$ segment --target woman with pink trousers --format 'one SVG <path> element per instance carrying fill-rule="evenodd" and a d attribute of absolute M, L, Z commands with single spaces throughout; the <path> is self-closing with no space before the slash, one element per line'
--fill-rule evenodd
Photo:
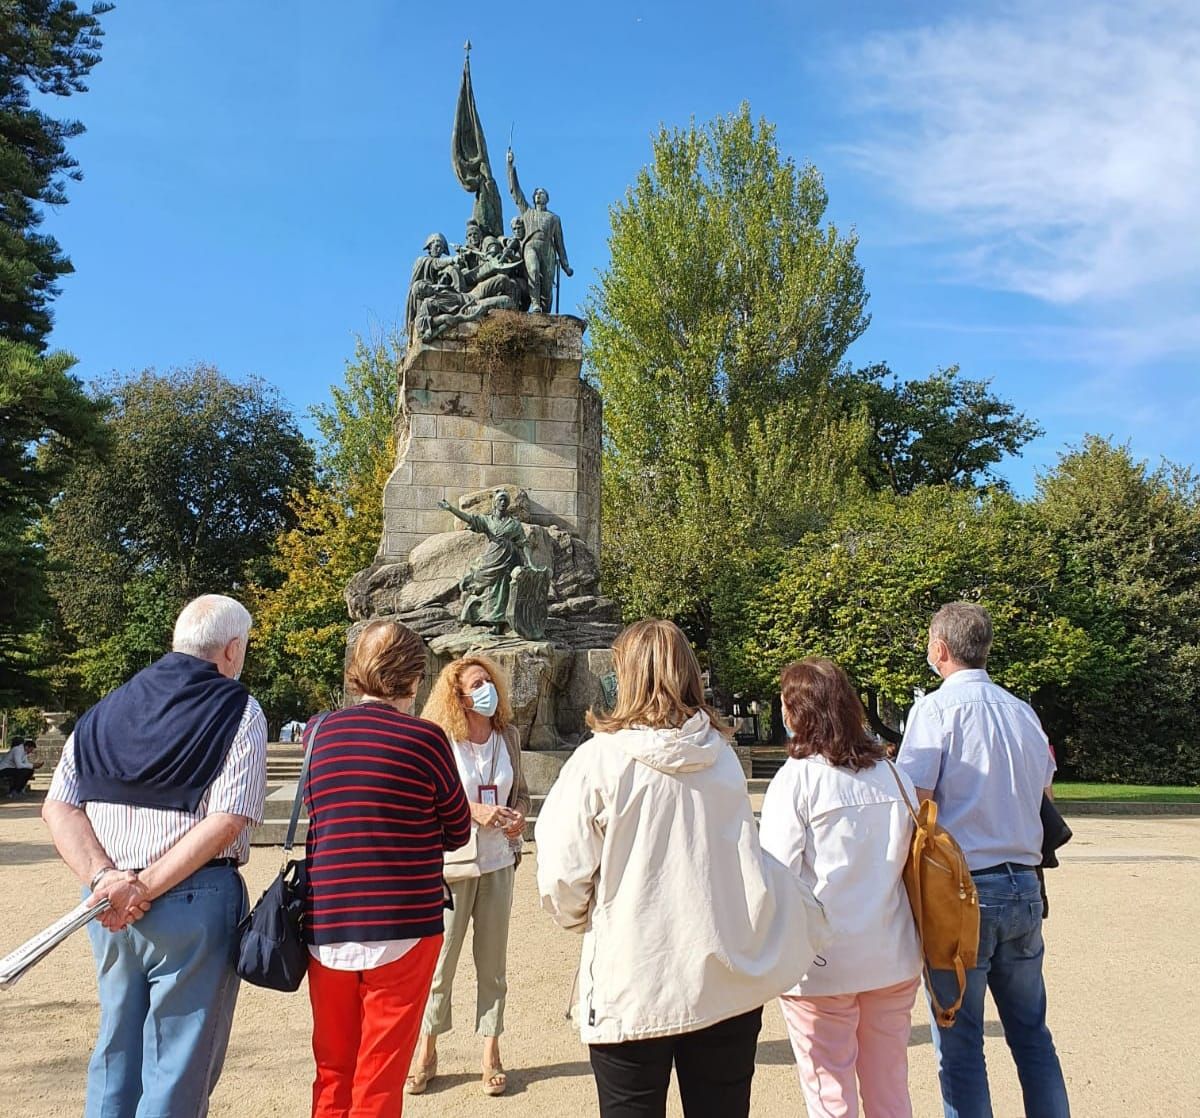
<path fill-rule="evenodd" d="M 907 1080 L 907 1044 L 921 961 L 915 926 L 901 877 L 912 838 L 912 824 L 897 778 L 915 803 L 915 789 L 885 759 L 883 749 L 868 733 L 863 705 L 843 670 L 827 659 L 812 658 L 787 666 L 781 680 L 783 717 L 789 733 L 789 759 L 769 785 L 760 820 L 762 847 L 798 874 L 824 906 L 833 936 L 832 943 L 780 1002 L 797 1063 L 803 1093 L 810 1118 L 858 1118 L 860 1093 L 866 1118 L 913 1118 Z"/>

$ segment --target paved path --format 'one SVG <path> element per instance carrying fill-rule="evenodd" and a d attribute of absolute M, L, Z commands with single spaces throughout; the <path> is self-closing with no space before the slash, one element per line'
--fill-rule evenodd
<path fill-rule="evenodd" d="M 1076 1118 L 1173 1118 L 1200 1113 L 1200 1019 L 1196 1013 L 1200 979 L 1200 818 L 1073 818 L 1076 836 L 1050 880 L 1053 914 L 1046 927 L 1051 1022 L 1061 1051 Z M 455 999 L 456 1030 L 440 1045 L 442 1074 L 426 1096 L 409 1100 L 404 1113 L 412 1118 L 490 1114 L 574 1118 L 597 1113 L 586 1051 L 563 1018 L 578 951 L 578 939 L 555 928 L 537 907 L 531 860 L 519 869 L 510 961 L 510 997 L 504 1053 L 512 1072 L 508 1097 L 484 1100 L 478 1089 L 478 1046 L 470 1031 L 472 992 L 469 952 L 465 952 Z M 85 1068 L 96 1025 L 95 992 L 86 940 L 78 936 L 12 990 L 0 993 L 0 1114 L 34 1118 L 80 1114 Z M 305 992 L 287 996 L 244 986 L 224 1077 L 213 1100 L 212 1118 L 300 1115 L 307 1113 L 311 1074 L 309 1009 Z M 77 890 L 49 844 L 33 801 L 3 800 L 0 811 L 0 955 L 76 902 Z M 752 1113 L 770 1118 L 804 1114 L 778 1009 L 769 1005 L 759 1051 Z M 927 1018 L 917 1008 L 909 1048 L 916 1118 L 940 1115 Z M 1016 1080 L 993 1010 L 989 1015 L 987 1054 L 993 1073 L 996 1118 L 1015 1118 L 1022 1114 Z M 255 897 L 277 869 L 277 851 L 257 849 L 245 874 Z"/>

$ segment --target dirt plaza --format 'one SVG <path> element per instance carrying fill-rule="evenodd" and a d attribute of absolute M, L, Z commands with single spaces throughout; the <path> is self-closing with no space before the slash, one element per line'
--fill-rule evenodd
<path fill-rule="evenodd" d="M 1200 1113 L 1200 1019 L 1197 1015 L 1200 963 L 1194 950 L 1200 925 L 1200 817 L 1072 817 L 1075 840 L 1063 853 L 1063 867 L 1050 875 L 1052 913 L 1046 928 L 1050 1021 L 1063 1061 L 1074 1113 L 1085 1118 L 1177 1116 Z M 456 1029 L 439 1043 L 440 1074 L 426 1095 L 406 1101 L 405 1114 L 420 1117 L 537 1112 L 539 1118 L 577 1118 L 597 1111 L 586 1051 L 565 1015 L 578 951 L 578 939 L 557 929 L 537 905 L 532 851 L 518 874 L 510 943 L 508 1023 L 501 1049 L 510 1072 L 510 1092 L 500 1099 L 483 1098 L 479 1086 L 479 1045 L 472 1033 L 474 976 L 465 950 L 455 994 Z M 82 1109 L 86 1066 L 98 1014 L 87 940 L 80 934 L 0 997 L 5 1040 L 0 1049 L 0 1113 L 32 1118 L 78 1115 Z M 212 1118 L 254 1118 L 307 1113 L 312 1071 L 307 994 L 284 995 L 243 986 L 225 1071 L 213 1100 Z M 0 886 L 7 903 L 0 907 L 0 955 L 76 903 L 77 889 L 48 840 L 35 799 L 0 801 Z M 805 1114 L 779 1010 L 769 1005 L 758 1050 L 752 1113 L 768 1118 Z M 910 1079 L 915 1114 L 922 1118 L 941 1115 L 928 1022 L 922 1004 L 917 1004 L 909 1047 Z M 997 1118 L 1017 1118 L 1022 1113 L 1016 1078 L 993 1010 L 989 1015 L 987 1050 Z M 278 851 L 257 847 L 244 875 L 255 898 L 278 867 Z"/>

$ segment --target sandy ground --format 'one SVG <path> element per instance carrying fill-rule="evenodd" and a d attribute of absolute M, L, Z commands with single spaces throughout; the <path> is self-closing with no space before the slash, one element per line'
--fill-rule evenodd
<path fill-rule="evenodd" d="M 1052 915 L 1046 926 L 1050 1022 L 1060 1049 L 1075 1116 L 1179 1116 L 1200 1114 L 1200 956 L 1200 818 L 1074 818 L 1075 839 L 1051 880 Z M 539 1118 L 595 1114 L 596 1104 L 586 1050 L 563 1016 L 579 947 L 576 938 L 557 929 L 538 907 L 531 860 L 519 869 L 510 952 L 508 1021 L 502 1049 L 510 1072 L 510 1091 L 504 1098 L 486 1099 L 479 1093 L 479 1047 L 466 1024 L 473 1020 L 473 974 L 467 951 L 455 992 L 455 1018 L 461 1025 L 440 1044 L 440 1075 L 425 1096 L 408 1100 L 404 1113 L 415 1117 L 536 1113 Z M 0 1114 L 35 1118 L 79 1114 L 82 1108 L 86 1065 L 98 1015 L 87 939 L 78 935 L 11 990 L 0 992 Z M 224 1075 L 213 1098 L 213 1118 L 307 1114 L 311 1074 L 309 1005 L 304 991 L 289 996 L 243 986 Z M 32 800 L 3 800 L 0 807 L 0 952 L 5 953 L 76 902 L 76 886 L 53 852 Z M 804 1115 L 781 1017 L 773 1004 L 766 1011 L 754 1087 L 753 1114 L 765 1116 Z M 941 1113 L 927 1018 L 918 1004 L 909 1045 L 911 1090 L 917 1118 L 934 1118 Z M 993 1008 L 986 1041 L 997 1118 L 1013 1118 L 1023 1113 L 1016 1079 Z M 277 852 L 259 849 L 245 872 L 252 896 L 257 896 L 277 868 Z M 670 1114 L 682 1113 L 673 1097 Z"/>

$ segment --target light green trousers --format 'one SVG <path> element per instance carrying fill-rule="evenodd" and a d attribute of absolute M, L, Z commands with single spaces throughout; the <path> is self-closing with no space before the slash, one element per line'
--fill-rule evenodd
<path fill-rule="evenodd" d="M 506 959 L 515 867 L 509 866 L 483 875 L 448 884 L 455 908 L 446 911 L 444 936 L 422 1025 L 422 1033 L 436 1036 L 452 1029 L 452 985 L 469 922 L 473 923 L 472 950 L 478 981 L 476 1005 L 476 1031 L 483 1036 L 502 1035 L 505 1002 L 507 992 Z"/>

